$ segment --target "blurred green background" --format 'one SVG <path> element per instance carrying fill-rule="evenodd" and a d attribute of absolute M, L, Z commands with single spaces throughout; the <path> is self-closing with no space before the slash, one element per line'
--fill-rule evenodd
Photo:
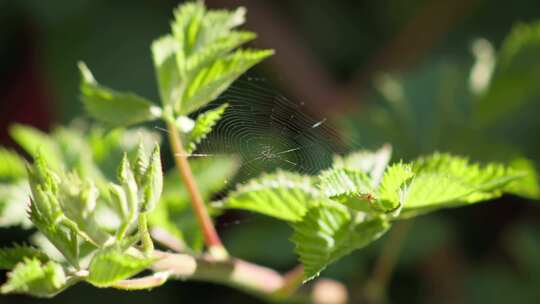
<path fill-rule="evenodd" d="M 292 100 L 301 101 L 312 116 L 329 119 L 355 148 L 375 148 L 386 141 L 394 144 L 394 160 L 407 159 L 436 150 L 465 154 L 476 160 L 512 160 L 525 157 L 540 165 L 540 84 L 540 29 L 535 44 L 508 69 L 495 70 L 490 86 L 483 93 L 481 83 L 471 90 L 470 75 L 474 65 L 484 63 L 485 69 L 504 46 L 504 40 L 517 22 L 530 23 L 540 19 L 540 4 L 535 0 L 521 0 L 504 3 L 481 0 L 313 1 L 206 0 L 210 8 L 246 6 L 248 10 L 248 28 L 258 33 L 257 46 L 275 48 L 276 55 L 249 73 L 263 77 L 278 91 Z M 46 130 L 83 113 L 78 91 L 79 77 L 75 62 L 84 60 L 104 84 L 123 90 L 134 90 L 146 97 L 157 99 L 149 46 L 151 41 L 167 31 L 172 10 L 179 2 L 166 0 L 122 1 L 86 0 L 68 1 L 2 0 L 0 6 L 0 144 L 12 145 L 7 136 L 7 126 L 16 122 L 31 124 Z M 415 220 L 406 232 L 396 268 L 390 280 L 388 300 L 393 303 L 540 303 L 540 206 L 533 200 L 506 196 L 494 201 L 467 208 L 443 211 Z M 0 303 L 93 303 L 97 300 L 114 303 L 259 303 L 256 299 L 232 289 L 203 283 L 175 281 L 150 292 L 125 292 L 97 289 L 81 284 L 48 301 L 16 296 L 0 297 Z M 222 219 L 218 227 L 233 255 L 284 271 L 295 265 L 295 257 L 289 242 L 290 228 L 267 218 L 249 216 L 234 220 Z M 378 256 L 389 235 L 332 266 L 322 275 L 342 280 L 349 288 L 354 299 L 360 298 Z M 0 233 L 3 244 L 24 239 L 26 233 L 17 229 L 4 229 Z"/>

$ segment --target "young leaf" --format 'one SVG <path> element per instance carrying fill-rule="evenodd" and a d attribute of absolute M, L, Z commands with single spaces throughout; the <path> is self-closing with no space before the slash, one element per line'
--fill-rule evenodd
<path fill-rule="evenodd" d="M 343 168 L 337 168 L 329 169 L 322 172 L 319 176 L 320 181 L 319 185 L 324 195 L 353 209 L 359 211 L 369 212 L 375 200 L 374 191 L 372 187 L 372 181 L 366 173 L 355 169 Z"/>
<path fill-rule="evenodd" d="M 85 64 L 81 62 L 79 66 L 82 78 L 81 85 L 81 89 L 82 99 L 87 113 L 97 120 L 102 122 L 112 127 L 125 126 L 144 122 L 156 119 L 161 117 L 161 109 L 145 99 L 132 93 L 119 92 L 102 86 L 98 84 Z"/>
<path fill-rule="evenodd" d="M 152 211 L 159 200 L 163 190 L 163 175 L 160 154 L 160 150 L 159 145 L 156 145 L 154 150 L 149 160 L 149 165 L 144 175 L 142 182 L 143 198 L 141 206 L 141 212 L 148 212 Z"/>
<path fill-rule="evenodd" d="M 49 166 L 55 169 L 62 169 L 62 156 L 58 146 L 50 136 L 43 132 L 32 127 L 16 124 L 10 128 L 10 135 L 27 153 L 34 157 L 40 152 L 42 158 L 44 158 Z"/>
<path fill-rule="evenodd" d="M 272 55 L 274 51 L 268 50 L 239 50 L 232 54 L 218 59 L 208 66 L 202 69 L 195 75 L 188 85 L 182 96 L 182 102 L 175 110 L 180 114 L 188 114 L 217 98 L 225 89 L 229 87 L 231 83 L 250 68 L 264 59 Z"/>
<path fill-rule="evenodd" d="M 414 175 L 411 166 L 400 163 L 389 166 L 383 175 L 378 194 L 378 205 L 380 206 L 385 210 L 393 210 L 401 206 L 403 193 L 405 185 Z"/>
<path fill-rule="evenodd" d="M 164 105 L 173 105 L 180 101 L 182 90 L 185 85 L 182 80 L 176 62 L 176 53 L 180 51 L 178 43 L 172 35 L 166 35 L 153 42 L 151 47 L 153 59 L 161 100 Z"/>
<path fill-rule="evenodd" d="M 484 201 L 501 195 L 509 183 L 524 176 L 522 174 L 495 162 L 482 167 L 477 164 L 470 164 L 467 159 L 444 154 L 435 153 L 431 156 L 419 159 L 412 164 L 415 177 L 406 190 L 402 217 L 408 217 L 423 212 L 446 207 L 452 207 Z"/>
<path fill-rule="evenodd" d="M 273 174 L 265 174 L 261 177 L 251 180 L 247 184 L 239 186 L 235 191 L 230 194 L 224 203 L 225 208 L 243 209 L 253 211 L 287 221 L 295 222 L 300 221 L 308 210 L 308 209 L 321 203 L 324 199 L 320 194 L 318 190 L 312 186 L 311 181 L 309 177 L 299 175 L 282 171 L 279 171 Z"/>
<path fill-rule="evenodd" d="M 319 207 L 310 209 L 302 221 L 293 224 L 294 233 L 291 239 L 296 245 L 295 251 L 299 256 L 300 260 L 304 266 L 304 282 L 308 281 L 318 276 L 320 272 L 332 263 L 355 250 L 365 246 L 374 241 L 384 234 L 389 228 L 389 223 L 378 217 L 370 218 L 363 213 L 353 216 L 347 208 L 339 204 L 333 204 L 329 203 Z"/>
<path fill-rule="evenodd" d="M 39 297 L 52 297 L 63 289 L 66 285 L 66 276 L 62 267 L 58 264 L 52 261 L 43 264 L 37 259 L 26 259 L 17 265 L 8 275 L 8 281 L 2 286 L 0 290 L 3 294 L 14 293 L 24 293 Z"/>
<path fill-rule="evenodd" d="M 331 169 L 324 171 L 319 175 L 320 183 L 319 185 L 324 195 L 325 195 L 331 198 L 338 198 L 344 196 L 353 196 L 371 193 L 373 192 L 371 185 L 371 181 L 367 174 L 358 170 L 346 168 L 338 168 L 336 169 Z"/>
<path fill-rule="evenodd" d="M 12 182 L 20 179 L 26 177 L 26 170 L 25 166 L 26 162 L 23 158 L 16 153 L 12 151 L 5 148 L 0 147 L 0 182 Z"/>
<path fill-rule="evenodd" d="M 25 259 L 35 259 L 42 262 L 46 262 L 50 259 L 44 253 L 37 249 L 33 247 L 24 245 L 15 245 L 14 247 L 4 248 L 0 248 L 0 269 L 13 269 L 15 266 L 17 264 Z"/>
<path fill-rule="evenodd" d="M 368 151 L 362 150 L 351 153 L 345 156 L 335 156 L 333 162 L 333 168 L 346 168 L 359 170 L 369 175 L 372 181 L 372 187 L 377 187 L 388 164 L 390 160 L 392 152 L 392 148 L 389 144 L 385 144 L 378 151 Z"/>
<path fill-rule="evenodd" d="M 138 257 L 134 255 L 124 252 L 119 248 L 115 246 L 100 249 L 92 259 L 89 266 L 89 274 L 87 281 L 98 287 L 108 287 L 113 285 L 120 280 L 126 279 L 135 275 L 151 265 L 155 260 L 151 258 Z"/>
<path fill-rule="evenodd" d="M 213 127 L 222 116 L 228 104 L 224 104 L 216 108 L 209 110 L 199 115 L 196 120 L 194 127 L 188 135 L 187 138 L 188 147 L 186 149 L 188 153 L 192 153 L 200 142 L 205 139 L 207 135 L 211 132 Z"/>

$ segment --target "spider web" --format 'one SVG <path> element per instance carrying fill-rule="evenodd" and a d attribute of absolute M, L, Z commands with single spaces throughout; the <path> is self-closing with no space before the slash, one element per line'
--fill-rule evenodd
<path fill-rule="evenodd" d="M 225 103 L 229 105 L 224 114 L 211 133 L 199 146 L 195 153 L 200 155 L 231 154 L 238 155 L 241 163 L 240 176 L 251 177 L 258 175 L 262 172 L 271 172 L 278 168 L 305 174 L 314 174 L 329 166 L 334 154 L 342 154 L 349 150 L 350 144 L 345 142 L 337 131 L 329 125 L 326 118 L 316 118 L 309 115 L 304 103 L 292 101 L 281 94 L 276 90 L 263 78 L 244 76 L 236 82 L 214 102 L 203 108 L 195 115 Z"/>

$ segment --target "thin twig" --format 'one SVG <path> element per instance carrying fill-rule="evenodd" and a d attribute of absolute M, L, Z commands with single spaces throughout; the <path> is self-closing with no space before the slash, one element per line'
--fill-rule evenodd
<path fill-rule="evenodd" d="M 168 134 L 176 165 L 182 179 L 191 197 L 192 207 L 200 227 L 203 233 L 205 243 L 208 248 L 209 253 L 215 258 L 220 259 L 226 259 L 228 255 L 216 231 L 195 181 L 189 164 L 186 155 L 183 145 L 176 126 L 172 123 L 168 121 L 167 126 L 169 131 Z"/>

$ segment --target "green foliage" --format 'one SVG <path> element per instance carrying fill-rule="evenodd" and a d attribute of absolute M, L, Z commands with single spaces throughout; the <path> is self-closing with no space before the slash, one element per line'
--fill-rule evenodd
<path fill-rule="evenodd" d="M 99 85 L 85 64 L 81 62 L 79 66 L 82 78 L 81 85 L 81 89 L 82 99 L 87 113 L 96 119 L 110 126 L 126 126 L 155 119 L 161 117 L 161 110 L 149 101 L 132 93 L 125 93 L 116 91 Z"/>
<path fill-rule="evenodd" d="M 140 272 L 150 265 L 155 261 L 151 258 L 139 257 L 135 255 L 124 252 L 122 249 L 116 246 L 100 249 L 92 259 L 89 266 L 89 273 L 87 281 L 98 287 L 108 287 L 112 286 L 119 281 L 131 277 Z"/>
<path fill-rule="evenodd" d="M 497 64 L 490 83 L 486 91 L 479 99 L 475 106 L 475 119 L 479 121 L 482 125 L 490 125 L 503 118 L 513 113 L 525 104 L 532 101 L 536 100 L 540 91 L 535 80 L 540 76 L 540 66 L 537 59 L 537 55 L 540 50 L 540 22 L 516 25 L 511 32 L 506 38 L 497 56 Z"/>
<path fill-rule="evenodd" d="M 27 208 L 29 201 L 30 190 L 26 180 L 22 180 L 15 183 L 10 183 L 0 184 L 0 227 L 6 227 L 19 225 L 25 229 L 29 228 L 33 225 L 28 218 L 27 213 Z"/>
<path fill-rule="evenodd" d="M 36 237 L 41 249 L 28 246 L 17 246 L 0 250 L 0 268 L 9 269 L 8 280 L 0 289 L 1 293 L 25 293 L 46 298 L 79 281 L 86 281 L 95 286 L 127 289 L 148 288 L 163 284 L 170 273 L 155 273 L 150 277 L 155 283 L 129 279 L 151 267 L 156 260 L 148 225 L 165 230 L 184 243 L 186 252 L 198 254 L 202 247 L 202 232 L 192 213 L 188 192 L 176 171 L 163 173 L 158 139 L 147 131 L 106 130 L 71 127 L 55 129 L 50 135 L 29 127 L 17 125 L 11 129 L 12 136 L 34 160 L 31 165 L 12 151 L 0 148 L 0 225 L 29 224 L 24 216 L 27 205 L 29 219 L 39 232 Z M 213 216 L 228 208 L 253 211 L 285 222 L 293 228 L 291 240 L 304 267 L 304 282 L 317 277 L 325 268 L 353 251 L 369 245 L 389 230 L 392 222 L 443 208 L 463 206 L 495 198 L 507 193 L 529 197 L 540 197 L 534 165 L 525 159 L 516 159 L 509 166 L 496 162 L 480 165 L 461 157 L 437 153 L 407 163 L 403 161 L 390 165 L 391 147 L 387 144 L 377 151 L 359 151 L 343 156 L 335 156 L 331 167 L 313 176 L 279 170 L 245 182 L 225 195 L 224 190 L 238 169 L 238 160 L 231 156 L 216 156 L 188 161 L 203 200 L 221 199 L 207 206 Z M 227 104 L 199 113 L 194 121 L 187 117 L 215 99 L 245 71 L 273 53 L 269 50 L 238 49 L 245 43 L 255 38 L 255 33 L 237 30 L 245 21 L 245 10 L 241 8 L 231 12 L 206 10 L 202 1 L 180 5 L 175 11 L 170 33 L 155 41 L 151 47 L 161 99 L 162 108 L 135 94 L 116 91 L 99 85 L 84 63 L 79 64 L 82 77 L 81 94 L 87 113 L 108 127 L 120 127 L 160 119 L 183 132 L 187 152 L 192 153 L 211 131 L 226 110 Z M 509 84 L 523 68 L 517 59 L 536 50 L 538 39 L 537 25 L 521 27 L 514 31 L 503 47 L 493 82 L 484 95 L 480 95 L 479 110 L 483 107 L 483 98 L 493 97 L 501 83 Z M 392 130 L 426 129 L 416 123 L 405 103 L 400 85 L 393 78 L 384 78 L 379 84 L 382 93 L 391 103 Z M 528 88 L 520 94 L 523 99 L 537 91 Z M 497 110 L 485 116 L 487 122 L 500 114 Z M 60 253 L 60 259 L 50 250 L 42 248 L 50 245 Z M 212 269 L 204 275 L 212 278 Z"/>
<path fill-rule="evenodd" d="M 171 25 L 173 35 L 167 35 L 155 41 L 152 46 L 152 50 L 162 103 L 172 107 L 177 114 L 184 115 L 191 113 L 219 96 L 234 80 L 251 67 L 272 54 L 269 50 L 234 50 L 243 44 L 255 38 L 255 33 L 234 30 L 244 23 L 245 9 L 240 8 L 233 12 L 221 11 L 207 11 L 202 2 L 193 2 L 179 7 L 174 13 L 175 18 Z"/>
<path fill-rule="evenodd" d="M 446 154 L 435 154 L 429 157 L 421 158 L 413 163 L 414 181 L 407 187 L 403 213 L 415 212 L 427 208 L 431 210 L 439 208 L 469 204 L 497 197 L 503 194 L 506 185 L 515 180 L 524 176 L 522 172 L 516 172 L 510 168 L 496 163 L 489 164 L 483 167 L 477 164 L 470 164 L 467 159 Z"/>
<path fill-rule="evenodd" d="M 12 293 L 24 293 L 39 297 L 52 297 L 63 289 L 67 284 L 65 272 L 59 264 L 52 261 L 46 263 L 42 263 L 37 259 L 26 259 L 18 264 L 8 275 L 8 280 L 0 289 L 3 294 Z"/>
<path fill-rule="evenodd" d="M 31 127 L 17 124 L 10 128 L 11 137 L 29 154 L 33 156 L 39 152 L 44 157 L 45 157 L 50 166 L 61 170 L 62 156 L 58 146 L 50 136 L 43 132 Z"/>
<path fill-rule="evenodd" d="M 207 135 L 211 132 L 213 127 L 222 116 L 228 106 L 226 103 L 214 109 L 205 112 L 198 116 L 196 120 L 192 130 L 188 133 L 187 138 L 187 152 L 190 153 L 194 151 L 199 143 L 206 138 Z"/>
<path fill-rule="evenodd" d="M 25 259 L 34 259 L 38 260 L 42 262 L 46 262 L 49 260 L 48 256 L 36 248 L 30 246 L 22 245 L 14 245 L 13 247 L 5 248 L 0 249 L 0 269 L 11 269 L 15 267 L 17 263 L 21 262 Z"/>
<path fill-rule="evenodd" d="M 266 174 L 259 178 L 250 181 L 244 185 L 239 186 L 234 192 L 230 193 L 225 203 L 226 208 L 232 208 L 249 210 L 275 217 L 282 220 L 294 222 L 302 219 L 310 207 L 317 206 L 322 198 L 319 191 L 312 185 L 311 178 L 283 171 L 279 171 L 273 174 Z"/>
<path fill-rule="evenodd" d="M 392 221 L 421 214 L 441 208 L 455 207 L 474 203 L 490 199 L 510 191 L 512 182 L 523 177 L 523 173 L 498 163 L 491 163 L 485 166 L 473 163 L 464 158 L 438 153 L 417 159 L 411 163 L 398 163 L 387 166 L 389 155 L 381 159 L 382 168 L 376 168 L 383 173 L 373 174 L 373 156 L 378 154 L 364 151 L 345 156 L 336 156 L 333 167 L 322 172 L 315 178 L 280 171 L 251 180 L 230 193 L 224 204 L 225 208 L 245 209 L 291 222 L 295 232 L 291 239 L 296 245 L 296 250 L 305 268 L 305 281 L 314 278 L 328 265 L 354 250 L 362 247 L 377 239 L 388 230 Z"/>
<path fill-rule="evenodd" d="M 328 265 L 357 249 L 362 248 L 377 239 L 385 233 L 390 226 L 388 222 L 380 218 L 371 218 L 363 213 L 352 213 L 343 206 L 338 204 L 325 204 L 318 208 L 313 208 L 307 213 L 302 221 L 293 225 L 294 233 L 291 239 L 296 245 L 296 252 L 304 266 L 304 277 L 305 281 L 311 280 L 318 275 Z"/>
<path fill-rule="evenodd" d="M 12 182 L 25 177 L 26 176 L 25 161 L 24 159 L 14 152 L 4 148 L 0 147 L 0 182 Z"/>
<path fill-rule="evenodd" d="M 197 252 L 201 250 L 202 246 L 202 235 L 197 222 L 193 215 L 193 211 L 190 204 L 190 198 L 188 193 L 181 180 L 177 170 L 173 169 L 165 175 L 164 182 L 164 191 L 160 201 L 157 205 L 155 210 L 150 214 L 149 220 L 152 226 L 163 229 L 185 242 L 189 249 Z M 239 166 L 238 160 L 234 157 L 222 155 L 205 158 L 190 159 L 189 162 L 200 192 L 204 200 L 208 201 L 212 196 L 220 191 L 227 186 L 229 180 L 231 180 L 236 173 Z M 219 212 L 210 207 L 210 212 L 213 216 Z"/>

